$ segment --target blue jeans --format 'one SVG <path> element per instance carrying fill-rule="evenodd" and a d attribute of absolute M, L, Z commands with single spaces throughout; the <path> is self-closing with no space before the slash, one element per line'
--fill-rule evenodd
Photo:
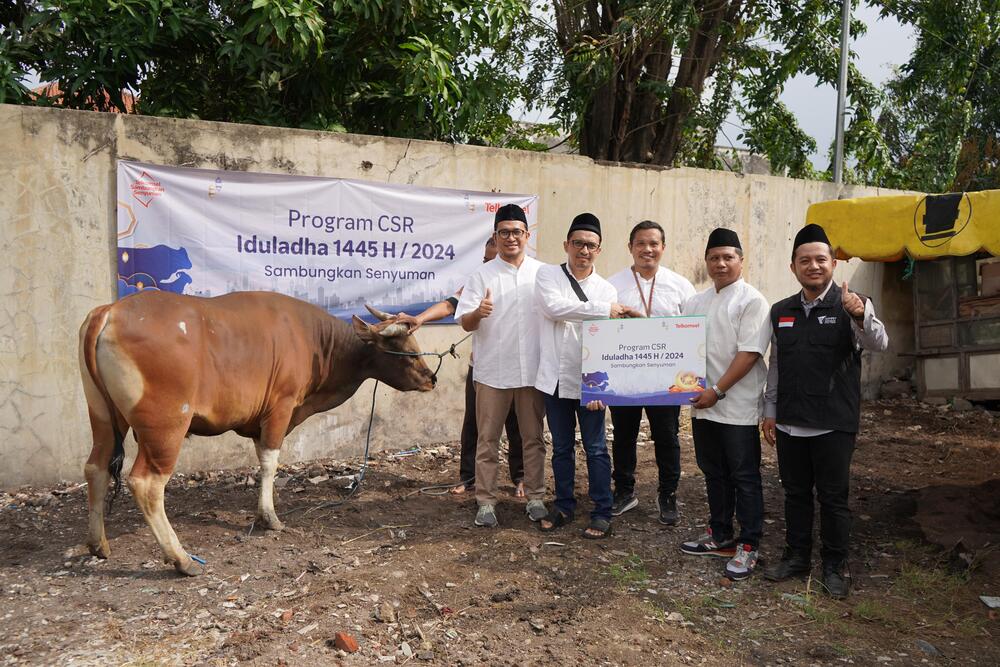
<path fill-rule="evenodd" d="M 589 496 L 593 504 L 590 518 L 610 520 L 612 503 L 611 482 L 611 463 L 606 444 L 605 433 L 605 410 L 589 411 L 576 399 L 559 398 L 557 386 L 555 395 L 544 394 L 547 421 L 552 437 L 552 466 L 556 493 L 555 506 L 557 510 L 571 517 L 575 515 L 576 501 L 574 493 L 575 473 L 575 432 L 578 421 L 587 460 Z"/>

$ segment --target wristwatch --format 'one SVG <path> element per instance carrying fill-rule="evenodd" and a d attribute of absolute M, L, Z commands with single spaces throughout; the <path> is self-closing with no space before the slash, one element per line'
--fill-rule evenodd
<path fill-rule="evenodd" d="M 716 394 L 718 400 L 723 400 L 726 396 L 726 392 L 722 391 L 716 384 L 713 384 L 711 388 Z"/>

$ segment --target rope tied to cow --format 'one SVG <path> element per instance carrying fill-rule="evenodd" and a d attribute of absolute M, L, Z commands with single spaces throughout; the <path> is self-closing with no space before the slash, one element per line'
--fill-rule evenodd
<path fill-rule="evenodd" d="M 433 374 L 436 381 L 437 374 L 443 362 L 444 357 L 450 355 L 454 358 L 458 359 L 459 357 L 455 349 L 474 334 L 471 332 L 456 342 L 451 344 L 447 350 L 443 352 L 407 352 L 401 351 L 383 350 L 384 353 L 402 356 L 438 356 L 438 364 Z"/>

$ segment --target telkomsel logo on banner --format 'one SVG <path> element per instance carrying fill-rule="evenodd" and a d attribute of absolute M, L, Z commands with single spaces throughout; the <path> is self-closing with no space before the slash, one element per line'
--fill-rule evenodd
<path fill-rule="evenodd" d="M 155 198 L 162 196 L 165 190 L 161 183 L 148 174 L 146 171 L 142 171 L 139 177 L 130 184 L 132 195 L 141 205 L 147 208 Z"/>

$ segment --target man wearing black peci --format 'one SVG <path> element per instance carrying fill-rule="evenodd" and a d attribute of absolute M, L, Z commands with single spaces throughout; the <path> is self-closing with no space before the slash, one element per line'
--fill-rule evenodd
<path fill-rule="evenodd" d="M 765 569 L 764 577 L 777 581 L 810 573 L 811 563 L 814 488 L 820 507 L 823 572 L 822 583 L 831 597 L 845 598 L 851 585 L 847 572 L 851 515 L 848 504 L 850 465 L 860 421 L 860 390 L 861 350 L 885 351 L 889 342 L 883 324 L 876 318 L 871 300 L 834 283 L 832 274 L 837 263 L 823 228 L 811 223 L 798 232 L 794 240 L 791 268 L 803 290 L 771 306 L 770 318 L 761 329 L 761 349 L 769 342 L 771 347 L 764 412 L 763 431 L 767 443 L 776 445 L 780 476 L 785 495 L 786 546 L 781 561 Z"/>

